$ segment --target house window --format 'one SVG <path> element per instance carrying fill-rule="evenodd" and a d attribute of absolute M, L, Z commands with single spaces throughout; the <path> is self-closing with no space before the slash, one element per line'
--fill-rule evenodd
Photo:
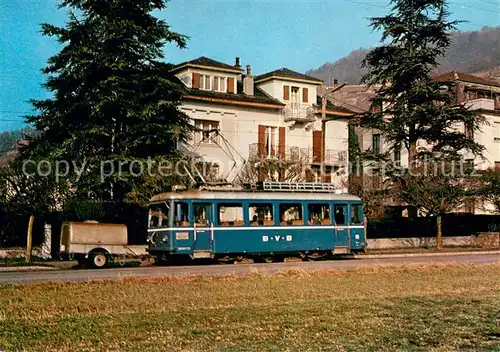
<path fill-rule="evenodd" d="M 222 92 L 226 92 L 225 84 L 226 78 L 222 77 L 216 77 L 218 76 L 214 77 L 214 85 L 213 90 L 216 91 Z"/>
<path fill-rule="evenodd" d="M 400 166 L 401 164 L 401 147 L 400 145 L 396 145 L 394 148 L 393 157 L 394 165 Z"/>
<path fill-rule="evenodd" d="M 277 127 L 275 127 L 267 126 L 265 132 L 265 142 L 266 140 L 265 149 L 266 155 L 269 157 L 277 156 L 278 150 L 278 145 L 277 141 L 278 141 L 277 131 L 278 131 Z"/>
<path fill-rule="evenodd" d="M 217 144 L 219 141 L 218 132 L 220 128 L 218 121 L 196 120 L 195 123 L 196 130 L 195 135 L 195 143 L 212 144 Z"/>
<path fill-rule="evenodd" d="M 205 75 L 200 75 L 200 89 L 205 90 L 211 90 L 211 76 Z"/>
<path fill-rule="evenodd" d="M 380 141 L 380 134 L 373 134 L 372 137 L 372 148 L 373 154 L 378 155 L 379 155 L 381 150 Z"/>
<path fill-rule="evenodd" d="M 298 114 L 299 112 L 299 94 L 300 88 L 298 87 L 291 87 L 291 105 L 292 113 L 294 116 Z"/>

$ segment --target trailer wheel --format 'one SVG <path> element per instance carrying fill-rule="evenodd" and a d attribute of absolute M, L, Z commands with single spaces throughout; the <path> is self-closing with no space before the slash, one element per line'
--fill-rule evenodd
<path fill-rule="evenodd" d="M 109 257 L 106 252 L 101 251 L 97 251 L 89 254 L 89 261 L 91 265 L 95 268 L 102 268 L 106 267 L 109 263 Z"/>

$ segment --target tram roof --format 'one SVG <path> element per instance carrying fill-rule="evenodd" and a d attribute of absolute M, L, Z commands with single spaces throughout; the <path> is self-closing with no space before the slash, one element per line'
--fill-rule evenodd
<path fill-rule="evenodd" d="M 305 200 L 343 201 L 361 201 L 360 197 L 348 194 L 339 194 L 323 192 L 269 192 L 233 191 L 218 191 L 196 190 L 185 190 L 187 191 L 175 192 L 169 192 L 160 194 L 153 197 L 150 201 L 152 203 L 169 200 L 198 199 L 221 200 L 294 200 L 298 201 Z"/>

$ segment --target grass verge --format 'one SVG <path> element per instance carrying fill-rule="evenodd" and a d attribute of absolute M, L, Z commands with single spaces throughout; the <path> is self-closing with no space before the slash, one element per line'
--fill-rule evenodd
<path fill-rule="evenodd" d="M 55 351 L 251 351 L 440 351 L 470 350 L 500 351 L 500 263 L 478 265 L 466 264 L 388 267 L 379 266 L 357 270 L 315 271 L 292 270 L 273 275 L 263 274 L 257 271 L 246 277 L 192 277 L 149 279 L 124 279 L 119 282 L 100 282 L 0 287 L 0 350 Z"/>

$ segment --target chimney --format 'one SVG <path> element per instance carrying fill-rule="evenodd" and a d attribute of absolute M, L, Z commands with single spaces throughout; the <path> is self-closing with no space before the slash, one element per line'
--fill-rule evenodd
<path fill-rule="evenodd" d="M 241 68 L 240 63 L 240 58 L 238 57 L 236 57 L 235 62 L 235 67 L 237 68 Z"/>
<path fill-rule="evenodd" d="M 249 95 L 254 95 L 254 79 L 251 75 L 251 69 L 250 65 L 247 65 L 246 68 L 246 76 L 243 80 L 243 90 L 244 94 Z"/>
<path fill-rule="evenodd" d="M 338 79 L 334 79 L 333 82 L 333 88 L 336 88 L 338 85 Z"/>

